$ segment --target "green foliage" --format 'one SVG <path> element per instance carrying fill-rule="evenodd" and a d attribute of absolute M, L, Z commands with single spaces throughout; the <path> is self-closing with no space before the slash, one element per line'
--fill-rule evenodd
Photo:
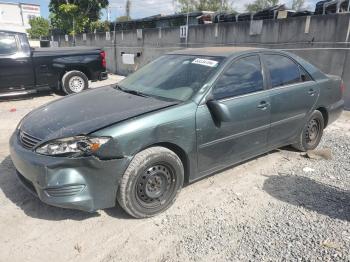
<path fill-rule="evenodd" d="M 272 7 L 273 6 L 278 5 L 279 1 L 280 0 L 255 0 L 253 3 L 249 4 L 246 5 L 246 11 L 254 13 L 260 11 L 268 7 Z"/>
<path fill-rule="evenodd" d="M 297 10 L 297 11 L 303 8 L 305 4 L 305 0 L 293 0 L 292 3 L 292 8 L 293 10 Z"/>
<path fill-rule="evenodd" d="M 90 23 L 89 30 L 90 32 L 94 32 L 96 30 L 98 32 L 103 32 L 110 31 L 110 23 L 107 21 L 102 21 L 98 20 L 100 21 L 95 21 Z"/>
<path fill-rule="evenodd" d="M 73 34 L 80 33 L 92 28 L 91 27 L 91 23 L 98 21 L 100 17 L 101 13 L 101 9 L 108 7 L 109 1 L 107 0 L 51 0 L 49 5 L 50 15 L 51 24 L 53 28 L 62 30 L 66 33 Z"/>
<path fill-rule="evenodd" d="M 227 0 L 178 0 L 179 5 L 180 3 L 181 13 L 185 13 L 188 11 L 192 12 L 195 11 L 212 11 L 216 12 L 221 10 L 224 11 L 233 11 L 232 5 L 231 1 Z"/>
<path fill-rule="evenodd" d="M 48 36 L 49 34 L 50 25 L 48 20 L 42 17 L 35 17 L 37 18 L 30 19 L 29 23 L 31 27 L 31 28 L 27 30 L 31 39 L 40 39 L 40 37 Z"/>
<path fill-rule="evenodd" d="M 121 16 L 117 18 L 117 22 L 125 22 L 131 20 L 131 17 L 125 16 Z"/>

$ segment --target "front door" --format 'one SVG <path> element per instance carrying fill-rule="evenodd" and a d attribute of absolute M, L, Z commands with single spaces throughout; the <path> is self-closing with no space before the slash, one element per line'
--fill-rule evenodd
<path fill-rule="evenodd" d="M 231 117 L 230 121 L 218 123 L 214 120 L 206 104 L 200 105 L 197 110 L 196 117 L 198 163 L 199 176 L 230 165 L 259 154 L 265 151 L 266 147 L 270 121 L 270 98 L 265 87 L 261 63 L 259 55 L 250 55 L 234 61 L 224 72 L 216 82 L 212 90 L 212 94 L 214 99 L 225 105 L 229 110 Z"/>
<path fill-rule="evenodd" d="M 16 34 L 6 33 L 0 32 L 0 92 L 7 92 L 16 91 L 33 88 L 34 84 L 34 73 L 30 55 L 22 50 L 19 39 Z"/>
<path fill-rule="evenodd" d="M 319 94 L 319 89 L 317 85 L 302 67 L 293 60 L 288 57 L 283 55 L 270 53 L 263 55 L 264 60 L 270 80 L 270 88 L 269 92 L 271 99 L 271 126 L 268 141 L 269 146 L 272 148 L 286 145 L 295 141 L 295 137 L 298 135 L 315 103 Z"/>

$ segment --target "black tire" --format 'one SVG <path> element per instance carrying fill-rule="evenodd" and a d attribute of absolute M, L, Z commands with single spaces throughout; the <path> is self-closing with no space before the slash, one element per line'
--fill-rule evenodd
<path fill-rule="evenodd" d="M 80 71 L 73 70 L 75 71 L 72 71 L 66 72 L 62 78 L 61 85 L 62 83 L 62 89 L 65 94 L 68 94 L 79 93 L 87 89 L 89 85 L 87 76 L 83 73 Z M 77 83 L 76 85 L 73 83 Z"/>
<path fill-rule="evenodd" d="M 124 174 L 121 180 L 119 189 L 117 195 L 117 199 L 120 205 L 127 213 L 136 218 L 144 218 L 153 216 L 164 211 L 170 207 L 174 202 L 183 185 L 184 177 L 184 170 L 182 162 L 174 152 L 164 147 L 151 147 L 135 155 Z"/>
<path fill-rule="evenodd" d="M 315 149 L 318 145 L 319 144 L 323 134 L 324 126 L 324 120 L 323 116 L 321 112 L 317 110 L 315 110 L 311 115 L 308 120 L 301 132 L 298 138 L 298 139 L 297 143 L 293 144 L 292 146 L 296 149 L 304 152 Z"/>

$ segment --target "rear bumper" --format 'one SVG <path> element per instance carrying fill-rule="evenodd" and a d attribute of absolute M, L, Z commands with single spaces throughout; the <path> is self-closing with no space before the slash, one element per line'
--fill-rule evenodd
<path fill-rule="evenodd" d="M 12 160 L 17 171 L 17 175 L 22 184 L 42 201 L 50 205 L 66 208 L 75 209 L 92 212 L 97 210 L 115 206 L 117 189 L 119 184 L 119 179 L 123 174 L 128 162 L 127 158 L 103 161 L 93 157 L 76 158 L 54 157 L 40 155 L 30 150 L 23 148 L 19 143 L 15 131 L 10 140 L 10 148 Z"/>
<path fill-rule="evenodd" d="M 345 104 L 343 99 L 327 107 L 328 117 L 328 121 L 327 125 L 328 125 L 332 123 L 337 120 L 340 116 L 344 109 L 344 104 Z"/>

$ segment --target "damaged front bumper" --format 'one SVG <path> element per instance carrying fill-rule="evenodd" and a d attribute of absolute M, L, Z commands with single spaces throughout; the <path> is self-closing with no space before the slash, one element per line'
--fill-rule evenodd
<path fill-rule="evenodd" d="M 10 148 L 12 161 L 17 171 L 17 175 L 23 185 L 44 202 L 50 205 L 66 208 L 76 209 L 91 212 L 98 210 L 115 206 L 116 202 L 116 195 L 120 179 L 124 172 L 129 162 L 128 158 L 105 160 L 101 160 L 93 156 L 77 158 L 59 157 L 44 156 L 22 147 L 18 140 L 17 132 L 15 132 L 10 139 Z"/>

